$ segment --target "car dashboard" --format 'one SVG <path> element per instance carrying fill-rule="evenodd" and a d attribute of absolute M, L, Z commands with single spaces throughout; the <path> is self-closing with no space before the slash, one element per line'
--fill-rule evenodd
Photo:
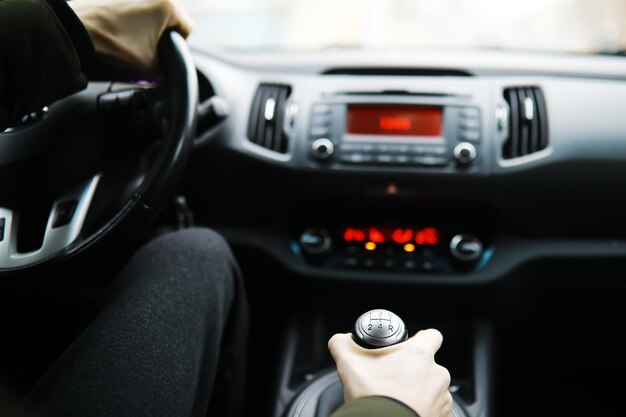
<path fill-rule="evenodd" d="M 247 64 L 198 53 L 197 66 L 231 109 L 226 121 L 198 137 L 198 149 L 190 177 L 190 196 L 209 220 L 237 241 L 259 249 L 294 272 L 323 279 L 380 280 L 408 283 L 466 283 L 496 280 L 507 270 L 540 257 L 619 255 L 624 246 L 619 193 L 626 150 L 626 121 L 620 112 L 626 101 L 626 86 L 620 75 L 620 58 L 575 56 L 558 58 L 504 53 L 462 54 L 456 59 L 452 53 L 418 58 L 340 54 L 303 58 L 288 55 L 250 57 Z M 230 180 L 198 187 L 220 165 Z M 207 188 L 215 187 L 220 200 L 218 214 L 210 208 L 216 204 Z M 384 122 L 416 125 L 379 127 Z M 211 161 L 212 155 L 219 146 L 219 161 Z"/>
<path fill-rule="evenodd" d="M 619 345 L 612 336 L 624 323 L 618 308 L 626 262 L 626 204 L 620 196 L 626 182 L 626 63 L 617 56 L 555 55 L 505 51 L 421 51 L 412 53 L 339 50 L 316 53 L 233 54 L 197 52 L 195 56 L 204 100 L 219 96 L 223 121 L 199 132 L 183 191 L 198 223 L 218 229 L 234 248 L 249 287 L 252 310 L 252 343 L 267 344 L 265 314 L 271 314 L 281 340 L 279 353 L 262 349 L 252 356 L 256 385 L 272 374 L 274 382 L 253 403 L 279 417 L 288 414 L 289 407 L 332 363 L 325 346 L 330 335 L 350 329 L 358 313 L 378 306 L 405 316 L 410 329 L 437 327 L 447 341 L 437 357 L 452 373 L 453 387 L 471 416 L 525 415 L 554 396 L 595 390 L 587 381 L 600 377 L 617 378 L 620 372 L 603 373 L 598 368 L 577 365 L 579 355 L 602 355 L 623 370 Z M 548 370 L 569 376 L 560 388 L 536 380 L 536 374 Z M 594 401 L 553 405 L 555 413 L 596 410 Z M 602 335 L 598 345 L 574 336 L 582 326 Z M 537 392 L 531 396 L 524 394 L 531 383 Z"/>

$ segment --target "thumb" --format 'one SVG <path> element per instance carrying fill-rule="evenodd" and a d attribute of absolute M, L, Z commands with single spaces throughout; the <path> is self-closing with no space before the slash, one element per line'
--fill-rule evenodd
<path fill-rule="evenodd" d="M 346 354 L 352 347 L 353 342 L 351 333 L 339 333 L 332 336 L 328 342 L 328 347 L 332 357 L 336 362 Z"/>

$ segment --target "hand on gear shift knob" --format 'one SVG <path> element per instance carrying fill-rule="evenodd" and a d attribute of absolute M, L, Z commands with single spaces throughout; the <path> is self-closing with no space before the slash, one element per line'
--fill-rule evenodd
<path fill-rule="evenodd" d="M 376 349 L 393 345 L 407 340 L 408 332 L 402 319 L 390 311 L 382 309 L 374 309 L 363 314 L 356 320 L 353 332 L 353 338 L 356 343 L 365 348 L 370 349 Z"/>
<path fill-rule="evenodd" d="M 346 402 L 365 397 L 378 396 L 389 397 L 406 405 L 422 417 L 448 417 L 453 416 L 466 416 L 454 402 L 450 391 L 450 374 L 447 369 L 435 362 L 435 355 L 443 341 L 443 336 L 438 330 L 430 328 L 419 331 L 412 337 L 407 340 L 407 330 L 402 320 L 391 311 L 376 309 L 361 315 L 356 322 L 353 332 L 335 334 L 328 342 L 330 352 L 337 365 L 337 370 Z M 359 348 L 355 343 L 366 348 Z"/>

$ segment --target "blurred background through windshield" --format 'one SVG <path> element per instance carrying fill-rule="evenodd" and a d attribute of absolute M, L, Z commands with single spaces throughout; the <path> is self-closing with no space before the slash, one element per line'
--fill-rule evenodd
<path fill-rule="evenodd" d="M 193 46 L 200 48 L 223 48 L 242 51 L 305 50 L 317 50 L 333 48 L 354 48 L 386 50 L 429 47 L 476 48 L 491 48 L 556 51 L 583 53 L 614 53 L 626 48 L 626 0 L 293 0 L 180 0 L 198 23 L 190 41 Z"/>

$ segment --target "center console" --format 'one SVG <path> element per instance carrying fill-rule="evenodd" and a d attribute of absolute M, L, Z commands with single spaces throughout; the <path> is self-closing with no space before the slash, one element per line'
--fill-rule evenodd
<path fill-rule="evenodd" d="M 344 403 L 343 389 L 338 378 L 334 364 L 328 353 L 326 345 L 328 339 L 333 333 L 344 332 L 350 329 L 336 327 L 337 323 L 348 323 L 351 319 L 336 311 L 327 316 L 299 317 L 289 326 L 285 335 L 281 357 L 279 380 L 273 417 L 327 417 Z M 452 379 L 450 389 L 454 402 L 453 417 L 492 417 L 492 400 L 491 396 L 494 336 L 492 325 L 484 321 L 443 318 L 436 319 L 406 316 L 410 336 L 415 333 L 415 329 L 433 327 L 441 330 L 444 335 L 444 342 L 436 357 L 436 361 L 446 367 L 450 372 Z"/>

